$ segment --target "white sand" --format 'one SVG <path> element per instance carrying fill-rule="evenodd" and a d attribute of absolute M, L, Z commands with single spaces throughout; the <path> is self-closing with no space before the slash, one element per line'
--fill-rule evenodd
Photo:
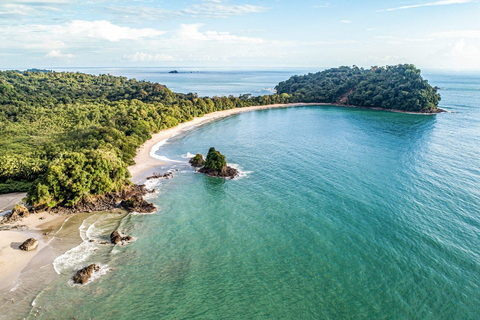
<path fill-rule="evenodd" d="M 21 230 L 0 231 L 0 292 L 4 289 L 11 288 L 22 271 L 29 263 L 47 244 L 51 238 L 50 234 L 59 228 L 70 215 L 51 214 L 43 211 L 43 213 L 33 214 L 19 221 L 14 225 L 22 226 Z M 39 241 L 39 245 L 36 250 L 27 252 L 19 249 L 19 245 L 32 236 Z"/>

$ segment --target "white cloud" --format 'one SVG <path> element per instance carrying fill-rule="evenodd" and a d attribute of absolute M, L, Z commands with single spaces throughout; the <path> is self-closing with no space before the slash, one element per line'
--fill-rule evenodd
<path fill-rule="evenodd" d="M 87 37 L 89 38 L 104 39 L 112 42 L 116 42 L 122 40 L 133 40 L 141 38 L 146 38 L 153 37 L 164 34 L 164 32 L 149 28 L 137 29 L 115 25 L 108 21 L 103 20 L 95 21 L 75 20 L 53 31 L 54 33 L 61 34 L 69 34 L 73 36 Z"/>
<path fill-rule="evenodd" d="M 175 60 L 173 56 L 165 54 L 149 54 L 141 52 L 136 52 L 135 54 L 124 56 L 124 59 L 133 62 L 152 62 L 169 61 L 173 61 Z"/>
<path fill-rule="evenodd" d="M 58 50 L 53 50 L 51 51 L 45 55 L 45 57 L 52 58 L 73 58 L 74 56 L 74 55 L 69 53 L 65 54 L 63 54 Z"/>
<path fill-rule="evenodd" d="M 389 11 L 402 10 L 415 8 L 431 6 L 440 6 L 456 4 L 462 4 L 474 2 L 477 0 L 441 0 L 439 1 L 429 2 L 420 4 L 410 5 L 403 6 L 385 9 L 381 10 L 377 10 L 377 12 Z"/>
<path fill-rule="evenodd" d="M 184 40 L 207 41 L 235 42 L 254 43 L 261 43 L 265 41 L 263 39 L 257 38 L 246 37 L 233 35 L 228 32 L 207 31 L 203 32 L 199 30 L 204 24 L 182 24 L 180 29 L 178 32 L 179 39 Z"/>
<path fill-rule="evenodd" d="M 264 12 L 268 10 L 268 8 L 256 5 L 247 4 L 237 5 L 225 3 L 220 0 L 205 0 L 200 4 L 194 4 L 178 10 L 169 10 L 152 6 L 113 6 L 108 8 L 108 12 L 115 15 L 119 18 L 126 19 L 130 21 L 138 21 L 163 19 L 172 17 L 177 18 L 182 18 L 186 17 L 195 18 L 226 18 L 232 16 L 238 16 Z"/>
<path fill-rule="evenodd" d="M 349 20 L 341 20 L 340 22 L 348 24 L 351 23 L 353 23 L 353 21 Z"/>
<path fill-rule="evenodd" d="M 480 30 L 459 30 L 457 31 L 450 31 L 434 33 L 433 32 L 432 36 L 440 38 L 479 38 L 480 40 Z"/>
<path fill-rule="evenodd" d="M 177 12 L 183 15 L 188 15 L 196 17 L 198 16 L 207 17 L 205 16 L 213 17 L 217 17 L 221 18 L 229 16 L 245 15 L 247 14 L 265 12 L 267 8 L 260 6 L 247 4 L 241 5 L 225 4 L 218 0 L 210 1 L 203 1 L 204 3 L 197 5 L 192 5 L 182 10 Z"/>

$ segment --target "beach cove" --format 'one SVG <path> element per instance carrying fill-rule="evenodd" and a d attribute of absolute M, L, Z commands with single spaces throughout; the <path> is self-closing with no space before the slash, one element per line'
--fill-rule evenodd
<path fill-rule="evenodd" d="M 131 168 L 133 179 L 140 179 L 137 181 L 141 181 L 143 175 L 147 175 L 151 172 L 154 172 L 155 170 L 159 170 L 160 166 L 164 165 L 166 163 L 159 160 L 150 157 L 150 153 L 153 147 L 160 142 L 164 141 L 166 139 L 171 138 L 166 145 L 164 144 L 161 150 L 162 154 L 161 155 L 157 154 L 156 155 L 158 159 L 159 155 L 161 159 L 172 159 L 178 161 L 186 161 L 179 155 L 181 154 L 189 152 L 189 153 L 200 152 L 204 151 L 206 145 L 212 144 L 212 141 L 208 141 L 207 137 L 211 135 L 218 138 L 218 133 L 215 134 L 215 130 L 221 130 L 219 132 L 228 132 L 227 128 L 235 126 L 238 127 L 238 123 L 237 119 L 243 121 L 254 121 L 257 113 L 254 113 L 250 115 L 239 115 L 233 118 L 222 119 L 227 116 L 219 116 L 215 117 L 211 120 L 206 121 L 211 121 L 215 119 L 219 120 L 224 119 L 222 121 L 206 126 L 202 126 L 202 124 L 206 124 L 206 122 L 201 121 L 203 118 L 199 118 L 199 122 L 194 122 L 190 125 L 178 128 L 174 128 L 180 131 L 175 131 L 171 132 L 166 135 L 155 135 L 152 140 L 151 140 L 144 145 L 141 150 L 137 153 L 137 157 L 143 154 L 144 158 L 143 158 L 141 157 L 138 159 L 142 159 L 142 161 L 135 161 L 138 163 L 144 163 L 143 159 L 145 159 L 148 165 L 144 165 L 138 168 Z M 350 113 L 349 109 L 333 107 L 326 107 L 323 116 L 326 116 L 331 122 L 335 118 L 328 118 L 332 115 L 338 114 L 336 115 L 341 118 L 337 119 L 345 118 L 351 120 L 350 116 L 360 116 L 358 121 L 355 122 L 355 126 L 359 126 L 359 128 L 366 130 L 366 126 L 369 120 L 370 125 L 374 123 L 374 127 L 378 129 L 378 125 L 387 119 L 387 120 L 391 118 L 396 119 L 395 121 L 400 121 L 397 128 L 401 128 L 407 124 L 411 128 L 413 124 L 415 128 L 420 128 L 425 127 L 421 130 L 419 129 L 418 133 L 420 134 L 423 130 L 427 130 L 427 132 L 432 132 L 432 124 L 437 122 L 439 120 L 419 120 L 418 116 L 412 115 L 404 115 L 406 116 L 398 115 L 403 118 L 396 118 L 396 116 L 392 114 L 392 116 L 386 116 L 386 119 L 383 115 L 389 114 L 390 113 L 379 112 L 375 112 L 367 110 L 359 109 L 352 110 Z M 158 266 L 158 270 L 160 270 L 160 279 L 156 279 L 165 284 L 171 283 L 171 290 L 173 290 L 176 286 L 178 289 L 178 284 L 174 284 L 181 279 L 187 280 L 191 275 L 190 271 L 189 271 L 192 267 L 192 262 L 195 266 L 195 263 L 199 262 L 193 257 L 188 258 L 184 256 L 182 259 L 182 255 L 175 254 L 167 249 L 171 247 L 167 245 L 167 242 L 164 243 L 162 239 L 163 246 L 161 244 L 162 250 L 166 257 L 159 259 L 162 263 Z M 174 219 L 171 221 L 175 221 L 175 218 L 178 214 L 178 212 L 175 212 L 179 202 L 179 198 L 172 193 L 170 193 L 176 191 L 174 190 L 168 191 L 170 187 L 168 186 L 176 186 L 183 185 L 187 185 L 192 182 L 197 180 L 197 179 L 190 181 L 189 177 L 191 176 L 187 173 L 179 173 L 175 178 L 169 181 L 164 184 L 160 183 L 163 187 L 160 195 L 155 195 L 155 197 L 161 197 L 161 198 L 160 202 L 156 203 L 160 210 L 160 214 L 163 215 L 165 214 L 165 218 Z M 119 250 L 124 253 L 119 253 L 113 254 L 113 261 L 105 268 L 107 269 L 111 268 L 111 270 L 106 272 L 105 276 L 103 276 L 90 284 L 86 286 L 86 290 L 93 290 L 93 288 L 98 288 L 95 290 L 100 290 L 100 288 L 104 283 L 104 281 L 112 281 L 111 275 L 115 274 L 122 277 L 127 275 L 127 273 L 130 278 L 132 275 L 131 270 L 129 271 L 125 270 L 126 273 L 124 274 L 123 268 L 118 269 L 118 265 L 122 264 L 119 262 L 123 260 L 119 257 L 124 254 L 128 257 L 136 257 L 135 259 L 139 258 L 138 254 L 141 252 L 131 252 L 137 246 L 141 246 L 143 249 L 145 244 L 146 239 L 142 237 L 138 237 L 137 242 L 138 242 L 124 248 L 119 248 Z M 295 124 L 303 122 L 299 121 L 304 117 L 296 118 L 292 118 L 297 111 L 306 116 L 305 112 L 310 108 L 303 108 L 301 107 L 293 113 L 291 113 L 295 110 L 290 110 L 290 111 L 286 109 L 282 111 L 262 111 L 259 113 L 267 117 L 263 117 L 258 120 L 266 124 L 265 130 L 268 135 L 272 135 L 271 134 L 272 127 L 266 125 L 272 120 L 276 118 L 275 114 L 279 112 L 283 114 L 281 117 L 283 123 L 288 123 L 298 129 L 298 128 Z M 252 168 L 252 164 L 248 164 L 248 159 L 244 159 L 240 161 L 237 160 L 241 159 L 238 154 L 235 153 L 234 150 L 230 150 L 228 146 L 225 142 L 218 142 L 214 145 L 219 147 L 217 149 L 224 151 L 227 155 L 227 160 L 229 160 L 232 156 L 235 163 L 239 162 L 243 168 L 244 171 L 254 171 L 255 173 L 247 173 L 246 179 L 241 179 L 237 182 L 244 182 L 255 177 L 256 173 L 261 173 L 265 168 L 261 169 L 257 168 Z M 141 234 L 140 231 L 141 227 L 146 228 L 146 225 L 143 223 L 152 223 L 151 219 L 155 219 L 153 218 L 158 215 L 156 213 L 152 216 L 133 216 L 129 218 L 124 219 L 124 217 L 114 216 L 111 218 L 115 218 L 118 222 L 118 217 L 123 221 L 119 224 L 122 225 L 122 223 L 124 227 L 135 235 L 144 234 L 142 230 Z M 170 234 L 171 230 L 164 230 L 161 232 L 167 232 L 165 237 L 172 246 L 177 246 L 182 247 L 182 241 L 186 240 L 185 236 L 187 232 L 192 232 L 192 225 L 187 224 L 183 233 L 180 228 L 175 232 L 180 232 L 181 236 L 180 239 L 175 239 L 174 233 Z M 68 220 L 72 223 L 72 234 L 76 234 L 73 231 L 76 231 L 77 235 L 75 244 L 72 242 L 70 247 L 64 249 L 69 249 L 67 251 L 76 246 L 82 241 L 80 237 L 78 237 L 78 229 L 83 223 L 87 217 L 85 216 L 77 216 L 76 219 L 79 219 L 75 223 L 75 227 L 73 227 L 75 221 Z M 229 184 L 224 187 L 220 185 L 208 183 L 207 194 L 216 195 L 222 190 L 226 187 L 229 188 Z M 50 298 L 47 299 L 49 292 L 53 293 L 53 288 L 42 294 L 36 302 L 36 306 L 43 306 L 42 309 L 46 308 L 45 305 L 45 301 L 50 301 Z M 93 301 L 88 300 L 87 297 L 82 295 L 75 297 L 76 301 L 78 299 L 82 301 L 86 301 L 87 305 L 93 306 Z M 219 304 L 211 303 L 214 301 L 210 301 L 210 305 L 212 305 L 214 310 L 222 310 L 225 312 Z M 355 136 L 351 136 L 347 135 L 342 137 L 347 140 L 334 140 L 338 142 L 345 141 L 339 144 L 341 145 L 347 141 Z M 308 157 L 301 154 L 299 158 L 308 163 L 315 165 L 313 163 L 309 162 Z M 196 250 L 203 250 L 201 246 L 194 246 L 193 243 L 187 242 L 187 247 L 192 246 L 196 248 Z M 102 259 L 106 261 L 112 260 L 110 254 L 105 254 Z M 185 211 L 180 217 L 188 220 L 181 220 L 183 221 L 189 221 L 188 216 Z M 364 149 L 366 146 L 367 148 L 372 147 L 369 145 L 364 142 L 354 145 L 362 145 Z M 221 221 L 228 221 L 227 217 L 216 216 Z M 243 222 L 253 227 L 251 219 Z M 67 288 L 63 288 L 56 287 L 55 291 L 56 290 L 61 290 L 58 292 L 63 292 L 64 289 L 71 290 Z M 220 257 L 225 257 L 223 251 L 218 248 Z M 308 268 L 304 270 L 307 274 L 312 274 L 312 270 Z M 179 315 L 176 313 L 166 313 L 163 315 L 173 317 L 174 314 Z M 266 243 L 261 238 L 255 237 L 259 243 Z M 326 272 L 331 272 L 327 270 L 323 270 L 322 272 L 314 272 L 314 274 L 322 274 Z M 239 304 L 234 304 L 241 309 L 237 310 L 242 310 L 243 312 L 247 312 L 247 309 L 242 309 Z M 393 129 L 388 129 L 386 132 L 388 137 L 389 130 L 392 130 L 390 134 L 397 132 Z M 195 210 L 188 204 L 186 210 L 189 211 Z M 71 275 L 71 270 L 60 276 L 64 279 L 69 272 Z M 222 277 L 220 277 L 222 284 L 229 280 Z M 103 288 L 101 291 L 97 293 L 101 295 L 98 298 L 102 296 L 102 292 L 108 293 L 108 289 L 106 292 Z M 133 225 L 130 225 L 134 220 L 136 225 L 138 222 L 138 226 L 137 230 Z M 188 134 L 188 130 L 194 129 L 195 134 Z M 49 310 L 50 314 L 55 314 L 55 310 L 50 308 Z M 191 148 L 192 144 L 198 146 L 198 150 Z M 275 251 L 280 258 L 284 255 L 280 252 Z M 53 282 L 59 276 L 54 274 L 52 278 Z M 154 264 L 154 260 L 150 261 L 148 259 L 144 261 L 148 264 L 153 262 Z M 332 136 L 329 138 L 335 139 L 339 139 L 342 135 L 336 137 Z M 239 111 L 244 112 L 242 109 L 227 110 L 230 111 Z M 336 110 L 341 110 L 345 109 L 345 112 L 336 113 Z M 206 246 L 205 248 L 208 248 L 204 242 L 200 241 L 198 245 L 202 244 Z M 244 148 L 245 146 L 241 149 L 248 153 L 248 148 Z M 211 208 L 210 212 L 216 212 L 217 209 Z M 290 170 L 294 168 L 292 168 L 288 167 L 281 170 Z M 297 276 L 300 277 L 300 274 L 291 278 L 298 280 Z M 184 198 L 180 198 L 183 200 L 179 203 L 183 203 L 187 200 Z M 228 193 L 222 196 L 223 197 L 229 198 Z M 280 297 L 276 297 L 272 296 L 271 298 L 276 299 L 281 299 Z M 294 255 L 295 255 L 296 250 L 289 252 Z M 275 271 L 278 266 L 272 265 L 269 266 L 274 267 Z M 88 315 L 87 308 L 83 311 L 87 312 L 83 315 Z M 204 140 L 205 146 L 199 143 Z M 361 132 L 354 131 L 357 136 Z M 95 217 L 97 218 L 92 218 L 92 221 L 96 219 L 98 220 L 99 216 Z M 468 303 L 464 307 L 468 311 Z M 116 314 L 114 313 L 109 313 L 110 317 Z M 448 104 L 448 100 L 447 99 L 447 108 L 452 106 Z M 221 259 L 216 262 L 223 264 Z M 261 305 L 261 301 L 259 301 L 259 304 L 253 304 L 258 306 Z M 297 119 L 293 122 L 288 122 L 294 120 L 287 120 L 289 119 Z M 408 136 L 408 132 L 403 132 L 403 134 Z M 243 127 L 238 130 L 244 130 L 247 128 Z M 112 223 L 111 228 L 117 227 Z M 290 265 L 288 258 L 285 262 Z M 200 303 L 199 307 L 205 303 L 207 303 L 205 300 L 204 303 Z M 404 140 L 395 140 L 399 143 Z M 193 139 L 191 144 L 187 141 Z M 340 148 L 336 151 L 342 153 Z M 229 216 L 230 220 L 234 218 L 233 216 Z M 300 292 L 307 288 L 302 289 L 299 287 Z M 34 311 L 29 315 L 31 316 L 36 312 Z M 264 292 L 268 297 L 269 292 Z M 200 140 L 195 140 L 199 134 L 201 135 L 197 138 Z M 421 141 L 426 138 L 423 138 L 416 141 Z M 261 215 L 257 218 L 261 221 Z M 162 224 L 168 221 L 162 220 Z M 94 222 L 90 222 L 84 226 L 86 226 Z M 245 274 L 250 274 L 245 270 L 244 270 Z M 123 317 L 119 314 L 116 315 L 121 318 Z M 232 138 L 231 134 L 226 137 Z M 25 307 L 29 308 L 28 302 Z M 224 290 L 226 289 L 216 288 L 219 290 Z M 57 297 L 60 302 L 62 298 Z M 179 162 L 179 169 L 182 170 Z M 273 219 L 277 219 L 279 218 L 274 216 Z M 311 108 L 316 110 L 321 108 Z M 196 201 L 199 201 L 200 199 L 195 198 Z M 181 225 L 177 225 L 177 227 L 181 228 Z M 273 242 L 268 245 L 273 246 Z M 253 308 L 253 310 L 258 310 L 258 308 Z M 270 310 L 269 313 L 274 312 L 273 310 Z M 65 279 L 64 281 L 58 284 L 65 283 Z M 145 315 L 148 319 L 148 314 L 144 314 Z M 171 198 L 171 202 L 168 201 L 169 198 Z M 211 233 L 214 230 L 209 229 Z M 62 236 L 62 239 L 68 239 Z M 204 255 L 202 259 L 207 258 Z M 220 273 L 214 273 L 218 276 Z M 433 119 L 434 118 L 426 117 L 429 119 Z M 186 143 L 186 145 L 182 146 L 183 143 Z M 279 244 L 275 244 L 273 248 Z M 427 310 L 421 308 L 419 310 Z M 128 316 L 128 312 L 124 314 Z M 310 117 L 305 117 L 306 120 Z M 338 124 L 338 119 L 335 123 Z M 231 231 L 227 234 L 232 234 Z M 230 274 L 227 271 L 226 275 Z M 258 285 L 253 285 L 258 288 Z M 402 148 L 400 144 L 400 146 L 400 151 Z M 157 200 L 151 199 L 155 202 Z M 194 259 L 193 262 L 189 260 Z M 42 304 L 38 304 L 39 303 L 40 300 Z M 296 309 L 293 307 L 292 311 Z M 204 118 L 206 117 L 209 115 L 205 115 Z M 215 129 L 215 127 L 219 128 L 220 129 Z M 160 134 L 164 133 L 163 130 Z M 343 152 L 348 149 L 347 147 Z M 166 296 L 163 298 L 167 299 L 168 300 Z M 148 303 L 149 299 L 145 302 Z M 310 115 L 314 114 L 306 113 Z M 442 119 L 446 117 L 442 116 Z M 146 146 L 150 143 L 150 146 Z M 197 183 L 196 186 L 200 186 Z M 312 188 L 313 191 L 316 188 Z M 167 194 L 163 194 L 164 191 Z M 190 196 L 194 196 L 191 193 Z M 225 210 L 225 208 L 219 211 Z M 236 232 L 232 233 L 236 235 Z M 73 235 L 72 238 L 76 238 Z M 198 237 L 196 241 L 199 241 Z M 168 247 L 164 247 L 165 244 Z M 244 247 L 241 244 L 240 247 Z M 103 250 L 102 248 L 97 250 Z M 237 254 L 241 254 L 238 251 Z M 171 260 L 168 263 L 167 260 Z M 261 278 L 257 279 L 261 281 Z M 86 298 L 87 300 L 81 300 Z M 306 313 L 307 316 L 310 313 Z M 277 169 L 280 170 L 279 166 Z M 278 107 L 283 107 L 282 105 Z M 246 109 L 245 111 L 250 111 Z M 413 116 L 414 118 L 409 118 Z M 348 145 L 343 145 L 348 147 Z M 142 149 L 144 150 L 142 154 Z M 210 181 L 209 179 L 205 181 Z M 197 219 L 200 217 L 198 215 Z M 226 218 L 227 220 L 222 220 Z M 237 242 L 237 247 L 239 244 Z M 352 115 L 351 112 L 354 112 Z M 410 121 L 413 119 L 413 122 Z M 390 159 L 390 156 L 387 158 Z M 472 204 L 475 205 L 475 202 Z M 286 244 L 281 245 L 285 246 Z M 191 309 L 190 312 L 193 312 Z M 326 125 L 325 123 L 322 125 Z M 208 131 L 211 129 L 212 131 Z M 406 137 L 404 136 L 402 139 Z M 291 172 L 295 172 L 294 170 Z M 162 197 L 163 195 L 166 197 Z M 196 202 L 197 204 L 200 202 Z M 113 312 L 113 310 L 109 311 Z M 455 110 L 458 111 L 458 109 Z M 273 143 L 273 141 L 270 142 Z M 184 179 L 187 178 L 187 180 Z M 118 215 L 118 213 L 115 214 Z M 145 259 L 145 257 L 142 258 Z M 196 270 L 196 268 L 193 269 Z M 220 272 L 220 270 L 217 271 Z M 343 307 L 346 308 L 346 306 Z M 31 309 L 34 310 L 34 308 Z M 189 313 L 187 314 L 193 314 Z M 260 107 L 263 108 L 265 107 Z M 425 117 L 420 117 L 423 118 Z M 334 128 L 329 128 L 332 129 Z M 338 135 L 338 130 L 337 133 Z M 382 132 L 384 131 L 379 131 Z M 382 140 L 377 140 L 380 141 Z M 269 149 L 264 149 L 267 150 Z M 269 230 L 272 231 L 274 230 Z M 206 271 L 208 270 L 203 270 Z M 75 289 L 77 288 L 72 288 Z M 8 302 L 10 301 L 5 301 Z M 181 310 L 176 310 L 179 311 Z M 105 313 L 104 316 L 105 318 Z"/>

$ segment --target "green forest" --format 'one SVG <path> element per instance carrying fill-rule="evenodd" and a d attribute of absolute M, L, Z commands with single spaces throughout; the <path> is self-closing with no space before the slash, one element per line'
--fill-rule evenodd
<path fill-rule="evenodd" d="M 410 64 L 404 64 L 395 66 L 375 67 L 368 69 L 346 66 L 330 69 L 313 74 L 312 73 L 302 76 L 294 76 L 276 86 L 277 94 L 287 94 L 292 95 L 291 100 L 301 102 L 310 102 L 344 104 L 365 107 L 373 107 L 406 111 L 431 113 L 437 111 L 440 98 L 436 87 L 432 87 L 428 82 L 421 77 L 420 70 Z"/>
<path fill-rule="evenodd" d="M 97 76 L 70 72 L 48 72 L 44 70 L 0 72 L 0 173 L 0 193 L 27 191 L 29 202 L 39 208 L 49 208 L 57 206 L 74 206 L 79 200 L 114 191 L 120 191 L 131 183 L 127 166 L 132 164 L 137 148 L 150 138 L 151 134 L 214 111 L 258 105 L 299 102 L 340 103 L 424 112 L 435 112 L 440 96 L 420 75 L 420 71 L 410 64 L 392 67 L 366 69 L 342 67 L 304 76 L 295 76 L 277 86 L 277 94 L 254 97 L 248 94 L 237 97 L 200 97 L 195 93 L 184 94 L 174 93 L 162 84 L 108 75 Z"/>

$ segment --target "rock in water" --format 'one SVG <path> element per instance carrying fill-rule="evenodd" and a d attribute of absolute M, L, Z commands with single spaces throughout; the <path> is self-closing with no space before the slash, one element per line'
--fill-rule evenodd
<path fill-rule="evenodd" d="M 73 278 L 74 283 L 83 285 L 88 282 L 94 272 L 100 270 L 100 267 L 95 264 L 92 264 L 82 269 L 77 271 L 77 272 Z"/>
<path fill-rule="evenodd" d="M 129 242 L 133 240 L 134 239 L 130 236 L 122 236 L 117 229 L 115 231 L 111 233 L 110 238 L 112 244 L 116 244 L 124 242 Z"/>
<path fill-rule="evenodd" d="M 189 163 L 194 167 L 201 167 L 203 166 L 205 162 L 203 158 L 202 154 L 199 153 L 194 156 L 194 157 L 189 160 Z"/>
<path fill-rule="evenodd" d="M 198 171 L 213 177 L 231 178 L 232 179 L 238 175 L 238 171 L 235 169 L 227 166 L 225 156 L 220 153 L 221 152 L 216 151 L 214 147 L 211 147 L 208 152 L 204 166 Z"/>
<path fill-rule="evenodd" d="M 116 244 L 120 243 L 122 240 L 122 238 L 119 232 L 117 231 L 119 230 L 115 230 L 115 231 L 111 233 L 110 237 L 111 243 Z"/>
<path fill-rule="evenodd" d="M 37 240 L 33 238 L 29 238 L 19 246 L 20 249 L 26 251 L 30 251 L 35 250 L 38 246 L 38 242 Z"/>

